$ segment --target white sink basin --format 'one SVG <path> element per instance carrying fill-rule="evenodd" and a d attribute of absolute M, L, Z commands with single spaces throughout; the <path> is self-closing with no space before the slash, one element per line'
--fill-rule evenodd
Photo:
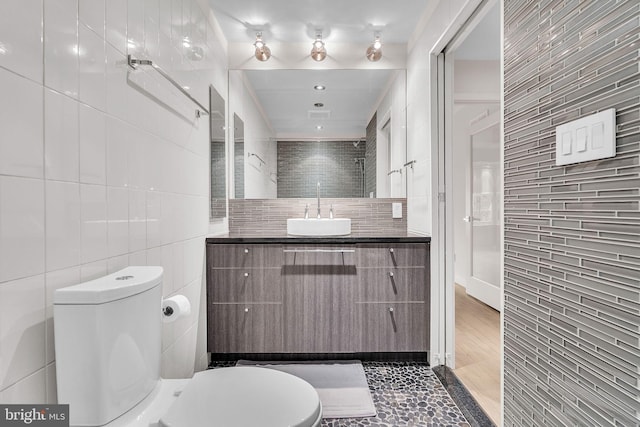
<path fill-rule="evenodd" d="M 302 236 L 334 236 L 347 235 L 351 233 L 351 219 L 347 218 L 332 218 L 334 219 L 324 218 L 319 219 L 315 218 L 291 218 L 287 220 L 287 232 L 289 235 Z"/>

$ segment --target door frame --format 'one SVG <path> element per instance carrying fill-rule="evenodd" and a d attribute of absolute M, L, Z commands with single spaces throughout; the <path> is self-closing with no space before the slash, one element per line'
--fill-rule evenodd
<path fill-rule="evenodd" d="M 452 94 L 452 66 L 446 66 L 445 50 L 457 47 L 472 30 L 472 25 L 482 19 L 491 6 L 498 3 L 501 17 L 501 45 L 504 45 L 503 17 L 504 5 L 502 1 L 494 0 L 469 0 L 429 51 L 430 63 L 430 88 L 432 93 L 430 118 L 432 147 L 431 190 L 432 213 L 431 292 L 432 303 L 431 308 L 431 347 L 430 362 L 432 366 L 445 365 L 452 369 L 455 369 L 455 300 L 453 259 L 452 206 L 447 205 L 452 199 L 452 175 L 453 165 L 451 144 L 447 143 L 447 136 L 452 134 L 452 96 L 447 103 L 445 93 Z M 500 267 L 501 305 L 503 300 L 504 267 L 504 226 L 502 216 L 500 222 Z M 504 56 L 501 50 L 500 61 L 501 77 L 500 108 L 504 123 L 504 102 L 503 83 Z M 503 175 L 504 159 L 504 130 L 501 126 L 500 133 L 501 144 L 500 165 L 501 175 L 500 184 L 504 189 Z M 503 313 L 501 309 L 501 346 L 503 350 Z M 500 194 L 500 204 L 504 205 L 503 194 Z M 503 369 L 501 369 L 501 384 L 503 384 Z"/>

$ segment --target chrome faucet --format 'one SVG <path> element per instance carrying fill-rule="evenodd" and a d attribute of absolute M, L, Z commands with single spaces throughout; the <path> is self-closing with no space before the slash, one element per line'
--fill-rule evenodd
<path fill-rule="evenodd" d="M 305 209 L 304 215 L 304 219 L 308 219 L 309 215 L 309 204 L 306 204 Z"/>
<path fill-rule="evenodd" d="M 320 201 L 320 183 L 318 180 L 317 185 L 317 218 L 319 219 L 321 218 Z"/>

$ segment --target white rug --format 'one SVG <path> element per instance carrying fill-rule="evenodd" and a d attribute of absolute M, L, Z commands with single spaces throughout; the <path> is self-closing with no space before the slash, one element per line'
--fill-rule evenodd
<path fill-rule="evenodd" d="M 241 360 L 236 364 L 245 366 L 250 365 L 279 370 L 296 376 L 303 379 L 309 383 L 316 389 L 323 407 L 323 418 L 354 418 L 376 416 L 376 410 L 370 393 L 362 364 L 358 361 L 329 361 L 289 362 L 260 362 Z"/>

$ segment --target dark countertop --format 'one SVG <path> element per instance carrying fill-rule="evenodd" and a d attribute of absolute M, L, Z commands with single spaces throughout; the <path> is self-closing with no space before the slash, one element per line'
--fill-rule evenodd
<path fill-rule="evenodd" d="M 255 234 L 249 235 L 233 234 L 212 236 L 206 238 L 206 244 L 237 244 L 241 243 L 252 244 L 335 244 L 372 243 L 430 243 L 432 237 L 408 233 L 401 235 L 376 235 L 373 233 L 355 233 L 345 236 L 327 236 L 323 237 L 307 236 L 292 236 L 284 234 L 280 235 L 268 234 L 263 235 Z"/>

